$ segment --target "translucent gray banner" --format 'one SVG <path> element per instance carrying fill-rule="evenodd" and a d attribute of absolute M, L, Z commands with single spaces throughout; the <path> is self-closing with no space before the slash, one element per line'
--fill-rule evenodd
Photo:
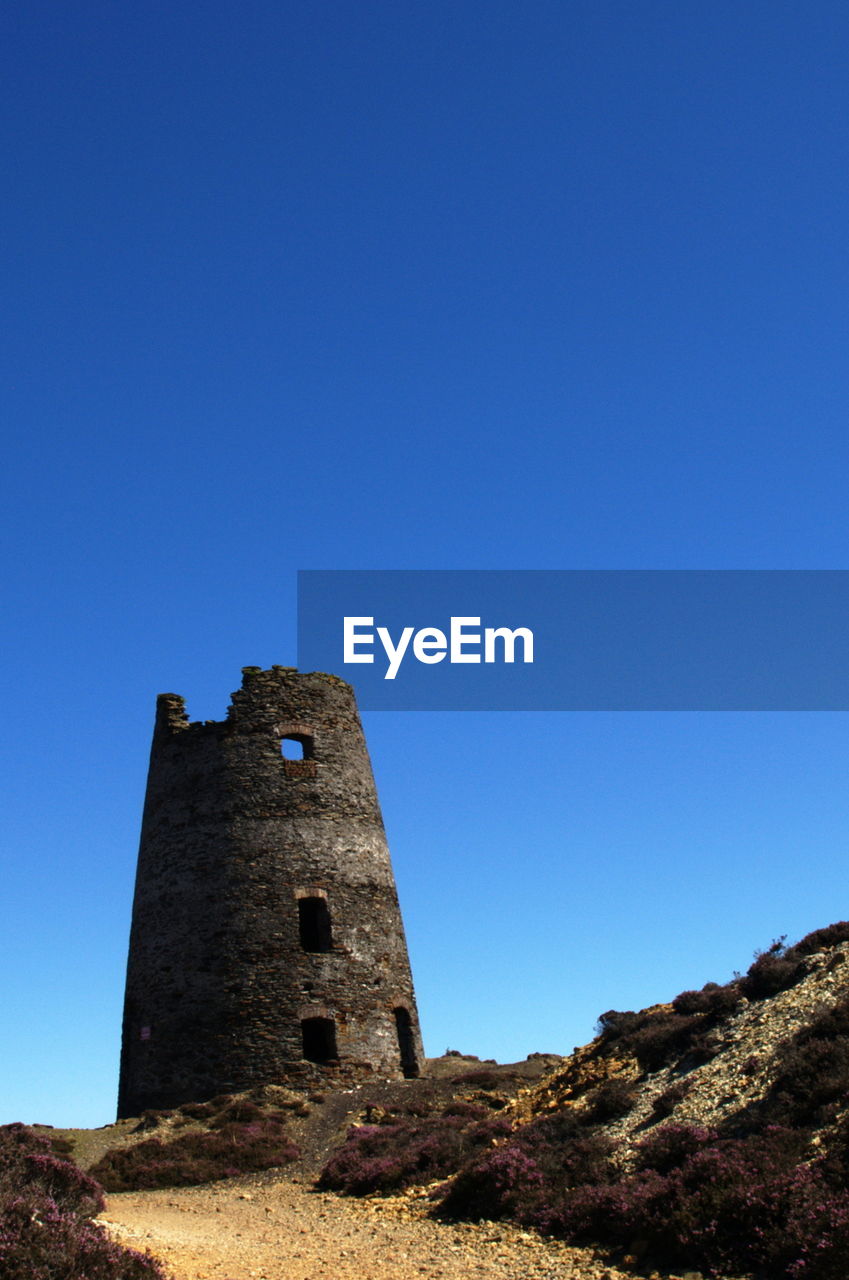
<path fill-rule="evenodd" d="M 353 683 L 364 710 L 839 710 L 849 709 L 849 571 L 610 571 L 304 571 L 299 574 L 299 668 L 330 671 Z"/>

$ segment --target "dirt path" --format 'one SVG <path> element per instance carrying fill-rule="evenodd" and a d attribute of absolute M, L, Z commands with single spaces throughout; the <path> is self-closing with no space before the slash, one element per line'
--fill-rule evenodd
<path fill-rule="evenodd" d="M 148 1249 L 167 1264 L 177 1280 L 562 1280 L 626 1280 L 620 1272 L 601 1263 L 590 1254 L 507 1226 L 488 1224 L 445 1225 L 426 1218 L 421 1200 L 415 1197 L 386 1200 L 351 1200 L 312 1191 L 298 1182 L 286 1181 L 259 1184 L 236 1182 L 191 1188 L 112 1195 L 101 1218 L 114 1238 L 137 1249 Z"/>

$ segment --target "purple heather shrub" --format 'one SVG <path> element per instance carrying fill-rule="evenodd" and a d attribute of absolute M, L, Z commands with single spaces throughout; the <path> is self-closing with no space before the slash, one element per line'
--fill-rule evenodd
<path fill-rule="evenodd" d="M 75 1165 L 51 1154 L 38 1152 L 24 1156 L 23 1169 L 26 1182 L 32 1186 L 37 1186 L 60 1207 L 87 1216 L 93 1216 L 104 1208 L 102 1188 L 98 1183 Z"/>
<path fill-rule="evenodd" d="M 452 1078 L 452 1084 L 467 1086 L 471 1085 L 482 1091 L 498 1090 L 517 1078 L 511 1073 L 500 1073 L 484 1067 L 462 1073 Z"/>
<path fill-rule="evenodd" d="M 639 1013 L 610 1011 L 599 1017 L 598 1024 L 602 1051 L 618 1055 L 633 1054 L 644 1071 L 652 1072 L 695 1053 L 704 1059 L 708 1052 L 703 1041 L 703 1033 L 715 1024 L 716 1012 L 685 1013 L 684 1008 L 691 1007 L 685 998 L 683 1009 L 645 1011 Z M 686 996 L 701 993 L 682 993 Z"/>
<path fill-rule="evenodd" d="M 577 1241 L 620 1247 L 637 1237 L 646 1242 L 653 1261 L 661 1265 L 698 1267 L 709 1273 L 751 1271 L 779 1280 L 845 1280 L 845 1250 L 849 1234 L 849 1192 L 832 1186 L 821 1163 L 804 1164 L 806 1134 L 775 1128 L 744 1139 L 723 1139 L 708 1131 L 670 1125 L 664 1145 L 659 1134 L 641 1147 L 642 1168 L 610 1186 L 579 1187 L 564 1203 L 561 1219 L 551 1225 L 559 1233 Z M 844 1272 L 838 1269 L 842 1253 Z"/>
<path fill-rule="evenodd" d="M 813 931 L 801 939 L 792 949 L 798 955 L 806 955 L 819 951 L 831 948 L 839 944 L 849 941 L 849 921 L 840 921 Z"/>
<path fill-rule="evenodd" d="M 761 1107 L 762 1115 L 768 1120 L 786 1124 L 803 1125 L 824 1123 L 834 1119 L 835 1110 L 845 1108 L 845 1100 L 849 1094 L 849 1001 L 843 1000 L 827 1009 L 782 1047 L 770 1090 Z"/>
<path fill-rule="evenodd" d="M 448 1176 L 472 1155 L 510 1132 L 510 1126 L 504 1121 L 461 1114 L 446 1114 L 421 1118 L 400 1118 L 388 1124 L 354 1126 L 349 1130 L 345 1144 L 331 1156 L 321 1173 L 318 1186 L 351 1195 L 363 1195 L 380 1191 L 390 1191 Z"/>
<path fill-rule="evenodd" d="M 574 1187 L 590 1183 L 606 1183 L 613 1175 L 609 1159 L 611 1144 L 598 1133 L 588 1131 L 569 1116 L 560 1115 L 541 1118 L 516 1130 L 505 1142 L 469 1161 L 443 1189 L 438 1213 L 445 1218 L 508 1219 L 549 1232 L 559 1220 L 564 1199 Z"/>
<path fill-rule="evenodd" d="M 439 1209 L 440 1217 L 474 1220 L 487 1219 L 493 1220 L 508 1219 L 527 1224 L 542 1217 L 545 1188 L 545 1178 L 536 1161 L 511 1141 L 488 1151 L 466 1165 L 445 1188 Z"/>
<path fill-rule="evenodd" d="M 4 1280 L 166 1280 L 165 1272 L 154 1258 L 111 1242 L 101 1228 L 74 1213 L 63 1210 L 51 1199 L 24 1193 L 0 1206 L 0 1274 Z"/>
<path fill-rule="evenodd" d="M 698 1268 L 706 1274 L 753 1273 L 775 1280 L 845 1280 L 849 1238 L 849 1192 L 843 1183 L 840 1162 L 810 1159 L 809 1133 L 774 1126 L 742 1138 L 722 1137 L 717 1130 L 669 1124 L 640 1144 L 637 1169 L 624 1175 L 613 1166 L 599 1133 L 583 1131 L 567 1117 L 551 1118 L 517 1129 L 508 1139 L 473 1157 L 444 1187 L 437 1214 L 454 1219 L 506 1219 L 578 1242 L 625 1249 L 637 1238 L 645 1243 L 651 1261 L 660 1266 Z"/>
<path fill-rule="evenodd" d="M 636 1100 L 636 1091 L 634 1083 L 620 1079 L 609 1079 L 597 1087 L 591 1097 L 586 1117 L 589 1123 L 603 1123 L 627 1114 L 632 1108 Z"/>
<path fill-rule="evenodd" d="M 21 1124 L 0 1127 L 0 1276 L 5 1280 L 167 1280 L 160 1266 L 148 1256 L 113 1243 L 89 1218 L 103 1208 L 102 1188 L 78 1167 L 54 1154 L 52 1143 Z"/>
<path fill-rule="evenodd" d="M 789 988 L 799 981 L 805 975 L 805 968 L 800 954 L 796 948 L 786 948 L 784 936 L 773 941 L 769 948 L 762 952 L 756 953 L 755 958 L 747 973 L 740 981 L 740 991 L 750 1000 L 762 1000 Z"/>
<path fill-rule="evenodd" d="M 462 1101 L 454 1101 L 445 1106 L 442 1114 L 446 1116 L 453 1116 L 464 1117 L 470 1119 L 484 1119 L 489 1113 L 489 1109 L 478 1104 Z"/>
<path fill-rule="evenodd" d="M 689 1092 L 690 1086 L 686 1080 L 680 1080 L 671 1085 L 656 1098 L 652 1105 L 653 1118 L 661 1119 L 671 1115 L 680 1102 L 686 1098 Z"/>
<path fill-rule="evenodd" d="M 782 1055 L 781 1069 L 769 1094 L 776 1111 L 776 1118 L 786 1119 L 798 1123 L 827 1118 L 823 1111 L 832 1103 L 844 1102 L 849 1092 L 849 1037 L 844 1036 L 834 1040 L 811 1040 L 791 1046 Z"/>
<path fill-rule="evenodd" d="M 563 1196 L 550 1218 L 547 1229 L 552 1233 L 579 1242 L 597 1243 L 606 1246 L 625 1246 L 637 1236 L 651 1240 L 664 1213 L 668 1190 L 667 1179 L 653 1170 L 647 1170 L 609 1184 L 587 1184 L 573 1189 L 569 1195 Z"/>
<path fill-rule="evenodd" d="M 804 1154 L 801 1136 L 786 1130 L 772 1130 L 745 1140 L 719 1142 L 716 1147 L 701 1150 L 669 1177 L 671 1202 L 668 1226 L 679 1258 L 698 1256 L 703 1265 L 715 1268 L 762 1271 L 772 1276 L 808 1275 L 819 1280 L 838 1276 L 834 1269 L 835 1254 L 845 1247 L 849 1195 L 830 1186 L 821 1164 L 799 1164 Z"/>
<path fill-rule="evenodd" d="M 708 983 L 700 990 L 690 990 L 680 993 L 672 1002 L 674 1011 L 682 1015 L 705 1014 L 715 1017 L 721 1017 L 732 1012 L 740 1003 L 742 993 L 736 981 L 722 986 L 715 983 Z"/>
<path fill-rule="evenodd" d="M 640 1170 L 651 1170 L 663 1174 L 681 1166 L 688 1158 L 719 1138 L 718 1131 L 697 1126 L 678 1124 L 667 1124 L 660 1128 L 638 1145 L 636 1167 Z"/>
<path fill-rule="evenodd" d="M 230 1122 L 213 1131 L 188 1133 L 170 1141 L 154 1138 L 129 1146 L 114 1148 L 107 1152 L 91 1170 L 108 1192 L 203 1183 L 284 1165 L 296 1159 L 300 1153 L 279 1121 L 266 1117 L 243 1124 Z"/>
<path fill-rule="evenodd" d="M 787 1275 L 793 1280 L 845 1280 L 847 1258 L 849 1254 L 849 1192 L 832 1187 L 822 1175 L 822 1166 L 814 1165 L 798 1167 L 788 1185 L 786 1201 L 787 1213 L 785 1229 L 793 1258 L 787 1265 Z"/>
<path fill-rule="evenodd" d="M 518 1147 L 533 1159 L 549 1181 L 568 1187 L 585 1184 L 607 1182 L 611 1176 L 610 1158 L 612 1143 L 600 1133 L 586 1130 L 579 1119 L 561 1113 L 539 1118 L 515 1131 L 512 1139 Z"/>
<path fill-rule="evenodd" d="M 0 1193 L 4 1200 L 23 1187 L 52 1201 L 61 1209 L 91 1217 L 104 1207 L 102 1187 L 74 1164 L 54 1154 L 49 1140 L 40 1136 L 26 1126 L 19 1123 L 0 1127 Z"/>

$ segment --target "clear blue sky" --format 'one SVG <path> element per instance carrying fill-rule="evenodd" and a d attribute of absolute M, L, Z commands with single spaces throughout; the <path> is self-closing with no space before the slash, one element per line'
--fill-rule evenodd
<path fill-rule="evenodd" d="M 3 305 L 4 757 L 0 1119 L 101 1125 L 114 1115 L 123 977 L 137 842 L 155 693 L 184 693 L 192 718 L 221 718 L 244 665 L 294 662 L 297 568 L 848 568 L 849 9 L 840 3 L 618 1 L 291 4 L 282 0 L 118 3 L 11 0 L 0 13 Z M 754 948 L 848 916 L 849 724 L 842 714 L 382 714 L 365 719 L 404 908 L 427 1048 L 510 1058 L 585 1042 L 601 1010 L 642 1005 L 747 967 Z"/>

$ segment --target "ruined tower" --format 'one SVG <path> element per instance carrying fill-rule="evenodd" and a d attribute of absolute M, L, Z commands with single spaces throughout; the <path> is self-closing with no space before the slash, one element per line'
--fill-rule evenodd
<path fill-rule="evenodd" d="M 159 696 L 141 836 L 127 972 L 118 1110 L 118 1118 L 263 1084 L 324 1076 L 348 1083 L 372 1073 L 391 1078 L 418 1074 L 422 1051 L 412 980 L 392 869 L 366 745 L 351 687 L 333 675 L 247 667 L 224 722 L 189 723 L 182 698 L 170 693 Z"/>

